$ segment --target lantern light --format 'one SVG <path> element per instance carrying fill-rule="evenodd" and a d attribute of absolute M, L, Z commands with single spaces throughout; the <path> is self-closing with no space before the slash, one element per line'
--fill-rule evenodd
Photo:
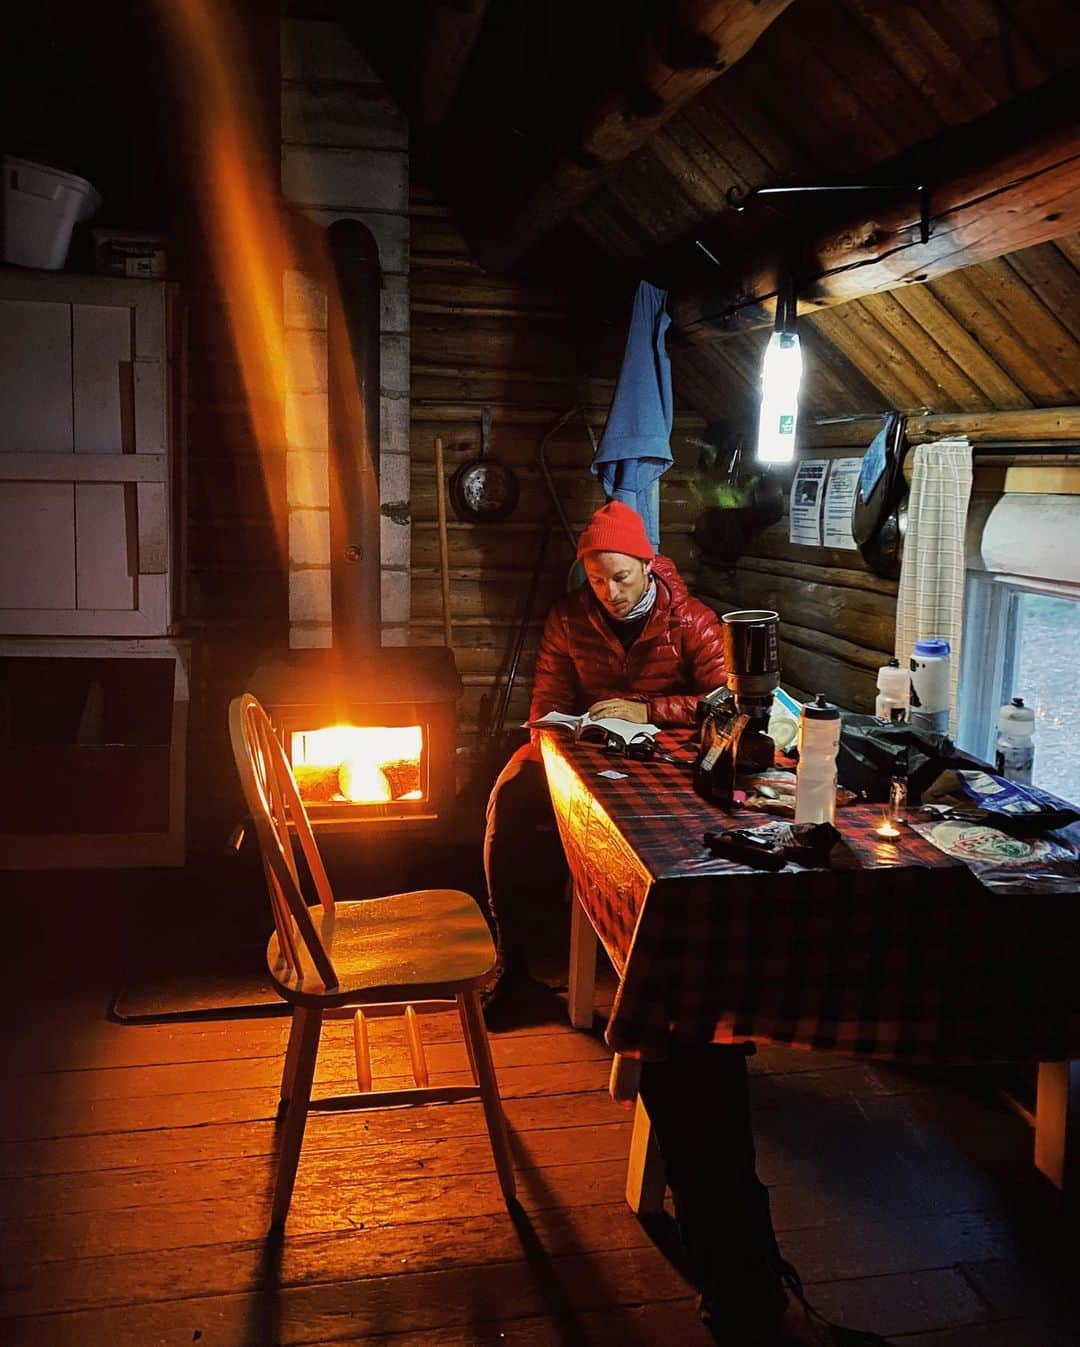
<path fill-rule="evenodd" d="M 794 453 L 798 408 L 798 396 L 802 373 L 802 358 L 797 330 L 796 298 L 790 275 L 782 277 L 778 291 L 775 326 L 765 351 L 762 368 L 762 392 L 759 417 L 757 458 L 764 463 L 788 463 L 793 459 Z"/>

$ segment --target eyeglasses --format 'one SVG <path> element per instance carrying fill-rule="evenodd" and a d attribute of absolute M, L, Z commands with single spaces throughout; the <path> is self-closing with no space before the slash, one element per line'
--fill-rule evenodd
<path fill-rule="evenodd" d="M 661 761 L 680 766 L 693 767 L 693 760 L 677 758 L 661 749 L 654 737 L 645 733 L 636 734 L 627 740 L 598 726 L 588 726 L 580 735 L 581 740 L 601 745 L 607 753 L 637 761 Z"/>

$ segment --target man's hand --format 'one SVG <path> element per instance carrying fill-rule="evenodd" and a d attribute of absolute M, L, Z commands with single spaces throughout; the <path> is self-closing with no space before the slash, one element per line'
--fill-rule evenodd
<path fill-rule="evenodd" d="M 588 714 L 593 720 L 605 718 L 617 718 L 640 724 L 648 723 L 648 703 L 615 698 L 598 701 L 588 709 Z"/>

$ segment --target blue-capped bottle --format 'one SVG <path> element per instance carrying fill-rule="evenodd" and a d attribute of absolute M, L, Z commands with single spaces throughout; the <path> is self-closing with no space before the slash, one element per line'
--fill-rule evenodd
<path fill-rule="evenodd" d="M 911 684 L 910 699 L 910 721 L 914 727 L 945 734 L 949 731 L 951 684 L 951 652 L 949 640 L 940 636 L 917 639 L 910 657 Z"/>

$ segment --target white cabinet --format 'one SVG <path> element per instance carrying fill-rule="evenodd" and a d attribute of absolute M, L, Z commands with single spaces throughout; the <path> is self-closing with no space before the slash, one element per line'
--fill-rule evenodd
<path fill-rule="evenodd" d="M 146 637 L 167 635 L 171 624 L 170 453 L 171 288 L 166 283 L 0 268 L 0 636 Z"/>

